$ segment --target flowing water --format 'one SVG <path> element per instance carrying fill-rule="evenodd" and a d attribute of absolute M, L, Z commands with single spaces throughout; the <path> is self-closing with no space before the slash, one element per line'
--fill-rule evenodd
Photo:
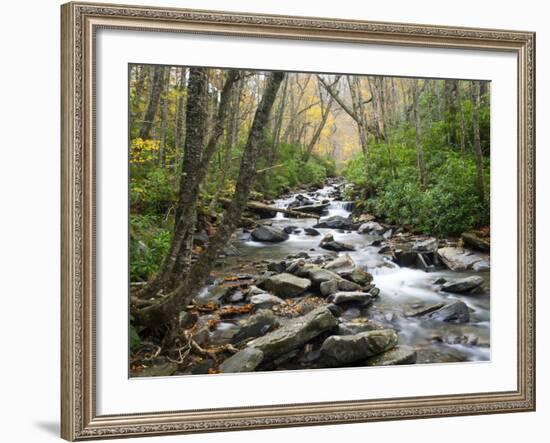
<path fill-rule="evenodd" d="M 250 233 L 238 232 L 236 245 L 242 255 L 233 259 L 240 263 L 259 263 L 266 260 L 275 261 L 306 251 L 312 258 L 336 254 L 318 247 L 322 236 L 330 232 L 337 241 L 353 245 L 356 250 L 348 253 L 357 265 L 374 275 L 374 283 L 380 290 L 380 294 L 368 311 L 368 318 L 384 324 L 398 331 L 399 343 L 412 346 L 418 350 L 418 363 L 473 361 L 490 361 L 490 314 L 489 273 L 458 272 L 442 269 L 428 273 L 418 269 L 400 267 L 378 252 L 380 247 L 369 246 L 373 237 L 353 231 L 319 228 L 320 236 L 307 236 L 303 229 L 317 224 L 316 218 L 306 219 L 288 218 L 279 212 L 276 217 L 262 221 L 277 227 L 296 226 L 297 233 L 290 234 L 289 240 L 278 243 L 257 242 L 250 239 Z M 449 302 L 456 299 L 465 302 L 471 310 L 470 321 L 465 324 L 456 324 L 410 316 L 412 311 L 442 302 Z M 470 295 L 449 294 L 440 291 L 434 281 L 442 277 L 447 280 L 479 274 L 484 280 L 481 293 Z M 315 192 L 315 199 L 330 200 L 327 214 L 322 217 L 337 215 L 349 217 L 350 202 L 335 201 L 332 196 L 335 189 L 333 185 L 329 185 Z M 295 199 L 296 193 L 286 198 L 276 200 L 274 206 L 286 208 L 289 203 Z"/>

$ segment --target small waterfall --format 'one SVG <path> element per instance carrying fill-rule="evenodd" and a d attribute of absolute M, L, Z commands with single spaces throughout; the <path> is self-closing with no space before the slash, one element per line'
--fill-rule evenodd
<path fill-rule="evenodd" d="M 343 217 L 348 217 L 350 214 L 354 204 L 353 202 L 331 201 L 330 205 L 328 208 L 329 216 L 339 215 Z"/>

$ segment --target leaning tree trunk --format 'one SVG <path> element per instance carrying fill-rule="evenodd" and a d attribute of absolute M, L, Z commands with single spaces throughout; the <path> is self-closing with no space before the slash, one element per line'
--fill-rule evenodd
<path fill-rule="evenodd" d="M 144 140 L 149 139 L 151 130 L 152 129 L 159 104 L 161 93 L 163 88 L 164 72 L 164 66 L 155 66 L 152 85 L 149 102 L 140 133 L 140 137 Z"/>
<path fill-rule="evenodd" d="M 480 104 L 480 82 L 476 81 L 472 81 L 470 85 L 471 98 L 472 102 L 472 119 L 474 140 L 473 141 L 473 145 L 476 164 L 478 187 L 479 194 L 482 201 L 485 201 L 486 196 L 484 172 L 483 167 L 483 156 L 481 148 L 480 135 L 479 110 Z"/>
<path fill-rule="evenodd" d="M 182 283 L 173 291 L 153 304 L 134 313 L 136 324 L 152 329 L 156 329 L 168 326 L 176 320 L 180 311 L 185 310 L 187 306 L 196 295 L 205 282 L 217 260 L 218 255 L 236 228 L 247 203 L 248 196 L 255 180 L 257 159 L 265 142 L 264 133 L 277 92 L 285 75 L 283 72 L 274 72 L 270 74 L 265 87 L 264 93 L 256 111 L 242 158 L 234 196 L 228 208 L 224 213 L 223 220 L 216 233 L 210 240 L 206 250 L 191 267 Z"/>
<path fill-rule="evenodd" d="M 189 263 L 196 218 L 196 208 L 200 186 L 206 175 L 210 159 L 223 132 L 233 84 L 238 79 L 238 72 L 234 70 L 229 70 L 220 99 L 220 103 L 211 136 L 205 147 L 206 127 L 205 123 L 208 113 L 208 107 L 206 91 L 208 85 L 207 70 L 203 68 L 191 68 L 189 74 L 186 113 L 186 128 L 185 145 L 180 182 L 179 199 L 175 214 L 175 222 L 172 239 L 166 256 L 158 272 L 151 282 L 136 295 L 141 298 L 149 298 L 162 290 L 165 294 L 174 288 L 178 280 L 188 267 Z"/>
<path fill-rule="evenodd" d="M 311 156 L 315 147 L 321 136 L 323 130 L 325 126 L 333 104 L 334 98 L 330 95 L 326 104 L 325 105 L 321 91 L 319 89 L 319 93 L 321 112 L 321 119 L 314 132 L 311 139 L 308 144 L 305 150 L 303 161 L 307 162 Z"/>

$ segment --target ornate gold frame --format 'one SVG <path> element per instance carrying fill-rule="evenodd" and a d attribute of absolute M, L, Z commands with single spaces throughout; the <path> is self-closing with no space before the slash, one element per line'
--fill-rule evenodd
<path fill-rule="evenodd" d="M 62 83 L 62 285 L 61 435 L 68 440 L 266 428 L 509 412 L 535 410 L 535 33 L 526 32 L 296 17 L 82 3 L 69 3 L 62 6 L 62 57 L 61 61 Z M 517 391 L 505 392 L 357 401 L 166 412 L 109 416 L 98 416 L 95 411 L 94 338 L 95 250 L 94 207 L 94 31 L 104 28 L 287 38 L 339 42 L 359 42 L 515 52 L 518 59 L 518 375 Z"/>

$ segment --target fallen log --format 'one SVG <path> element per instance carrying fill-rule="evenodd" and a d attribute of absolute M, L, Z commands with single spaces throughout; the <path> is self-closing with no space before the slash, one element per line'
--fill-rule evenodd
<path fill-rule="evenodd" d="M 278 212 L 283 213 L 290 216 L 298 218 L 309 218 L 318 219 L 321 217 L 316 214 L 312 214 L 304 212 L 297 211 L 290 209 L 281 208 L 265 204 L 260 202 L 254 201 L 249 201 L 246 205 L 247 209 L 258 212 Z M 220 197 L 219 201 L 224 205 L 229 204 L 232 200 Z"/>
<path fill-rule="evenodd" d="M 310 213 L 321 214 L 324 210 L 330 206 L 330 203 L 324 203 L 320 204 L 314 204 L 310 205 L 298 206 L 291 209 L 294 211 L 299 212 Z"/>
<path fill-rule="evenodd" d="M 490 252 L 490 240 L 487 238 L 483 238 L 472 232 L 465 232 L 461 235 L 463 240 L 466 245 L 483 252 Z"/>

